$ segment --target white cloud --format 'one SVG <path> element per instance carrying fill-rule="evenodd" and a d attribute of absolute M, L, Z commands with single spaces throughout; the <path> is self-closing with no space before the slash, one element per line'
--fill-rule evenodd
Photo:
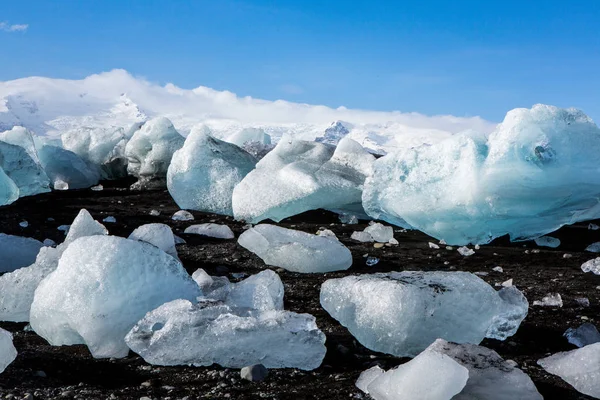
<path fill-rule="evenodd" d="M 6 32 L 25 32 L 28 28 L 29 24 L 9 24 L 6 22 L 0 22 L 0 30 Z"/>

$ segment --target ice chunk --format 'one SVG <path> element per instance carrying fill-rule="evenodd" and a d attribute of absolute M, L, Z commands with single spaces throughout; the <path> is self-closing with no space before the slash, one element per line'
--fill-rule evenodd
<path fill-rule="evenodd" d="M 475 251 L 472 249 L 467 248 L 469 247 L 464 246 L 462 247 L 460 247 L 456 250 L 463 256 L 470 256 L 475 254 Z"/>
<path fill-rule="evenodd" d="M 351 239 L 361 242 L 366 243 L 373 242 L 374 240 L 372 236 L 368 232 L 362 231 L 354 231 L 351 236 Z"/>
<path fill-rule="evenodd" d="M 135 229 L 130 235 L 128 239 L 145 242 L 153 245 L 164 251 L 168 254 L 178 259 L 174 236 L 172 230 L 168 225 L 157 223 L 152 223 L 143 225 Z"/>
<path fill-rule="evenodd" d="M 183 146 L 185 138 L 176 131 L 171 121 L 163 117 L 158 117 L 146 122 L 133 136 L 126 145 L 124 153 L 128 160 L 127 171 L 130 175 L 137 177 L 138 181 L 131 187 L 135 189 L 165 188 L 166 184 L 167 171 L 174 153 Z"/>
<path fill-rule="evenodd" d="M 372 382 L 377 378 L 387 372 L 377 365 L 362 372 L 354 385 L 363 392 L 368 394 L 368 385 Z"/>
<path fill-rule="evenodd" d="M 582 111 L 537 105 L 530 109 L 516 109 L 509 112 L 504 120 L 488 138 L 473 132 L 458 134 L 438 143 L 388 154 L 374 162 L 374 173 L 366 180 L 363 195 L 363 205 L 370 216 L 407 228 L 414 227 L 436 238 L 443 238 L 451 245 L 483 244 L 508 233 L 513 241 L 532 239 L 556 230 L 563 225 L 600 217 L 600 176 L 597 172 L 596 154 L 600 153 L 600 130 Z"/>
<path fill-rule="evenodd" d="M 326 353 L 325 336 L 317 327 L 314 317 L 308 314 L 298 314 L 286 311 L 258 311 L 250 312 L 230 307 L 222 303 L 202 302 L 195 304 L 185 300 L 174 300 L 150 312 L 130 330 L 125 339 L 131 349 L 143 357 L 145 361 L 155 365 L 183 365 L 208 366 L 215 363 L 228 368 L 237 368 L 260 363 L 269 368 L 296 368 L 306 370 L 312 370 L 320 365 Z"/>
<path fill-rule="evenodd" d="M 360 204 L 363 182 L 370 172 L 374 157 L 366 151 L 357 143 L 350 139 L 343 139 L 335 150 L 330 146 L 318 143 L 283 138 L 272 151 L 256 164 L 256 169 L 249 173 L 233 190 L 233 211 L 236 219 L 256 223 L 266 219 L 277 221 L 310 210 L 322 208 L 340 210 L 362 208 Z"/>
<path fill-rule="evenodd" d="M 11 333 L 5 330 L 0 328 L 0 373 L 4 372 L 5 369 L 16 359 L 17 355 L 17 351 L 13 344 L 13 337 Z"/>
<path fill-rule="evenodd" d="M 542 306 L 557 307 L 561 307 L 563 306 L 563 302 L 560 294 L 556 293 L 551 293 L 541 299 L 540 301 L 536 300 L 533 303 L 534 306 Z"/>
<path fill-rule="evenodd" d="M 240 282 L 236 283 L 226 297 L 225 303 L 232 308 L 244 308 L 262 311 L 273 310 L 283 310 L 284 285 L 278 275 L 271 270 L 264 270 L 257 274 L 249 277 Z"/>
<path fill-rule="evenodd" d="M 434 249 L 440 249 L 440 246 L 434 243 L 430 242 L 428 242 L 428 244 L 429 248 Z"/>
<path fill-rule="evenodd" d="M 64 242 L 55 248 L 49 247 L 42 247 L 39 251 L 34 264 L 0 276 L 0 320 L 20 322 L 29 321 L 30 309 L 36 288 L 44 278 L 56 269 L 59 259 L 67 247 L 75 240 L 81 237 L 100 235 L 106 235 L 107 231 L 103 225 L 95 221 L 86 210 L 82 209 L 73 222 Z"/>
<path fill-rule="evenodd" d="M 183 147 L 175 153 L 167 175 L 167 185 L 171 195 L 180 208 L 227 215 L 233 215 L 232 204 L 232 195 L 234 188 L 256 165 L 256 159 L 245 151 L 236 146 L 212 137 L 207 127 L 201 127 L 192 131 L 185 141 Z"/>
<path fill-rule="evenodd" d="M 225 141 L 236 145 L 241 148 L 247 143 L 251 142 L 255 142 L 266 145 L 271 145 L 271 139 L 270 135 L 266 134 L 264 130 L 260 128 L 251 128 L 244 128 L 238 132 L 232 134 L 225 139 Z"/>
<path fill-rule="evenodd" d="M 0 132 L 0 141 L 14 145 L 22 147 L 33 160 L 37 163 L 39 163 L 39 158 L 37 152 L 33 134 L 28 130 L 21 126 L 14 126 L 11 130 Z"/>
<path fill-rule="evenodd" d="M 35 239 L 17 236 L 7 235 L 3 233 L 0 233 L 0 273 L 13 271 L 19 268 L 26 267 L 34 263 L 39 250 L 43 247 L 43 244 Z"/>
<path fill-rule="evenodd" d="M 6 143 L 0 141 L 0 166 L 16 185 L 19 189 L 19 197 L 30 196 L 50 191 L 50 181 L 40 164 L 29 155 L 25 149 L 19 146 Z"/>
<path fill-rule="evenodd" d="M 375 242 L 386 243 L 393 239 L 393 228 L 390 226 L 386 226 L 380 223 L 373 223 L 364 229 L 364 232 L 369 233 Z"/>
<path fill-rule="evenodd" d="M 424 399 L 441 399 L 466 400 L 480 399 L 493 400 L 542 400 L 542 397 L 529 377 L 512 363 L 505 361 L 495 352 L 484 347 L 470 344 L 455 344 L 439 339 L 414 359 L 387 372 L 372 370 L 365 371 L 362 386 L 367 383 L 365 391 L 377 400 Z M 365 382 L 370 378 L 372 382 Z"/>
<path fill-rule="evenodd" d="M 172 216 L 172 220 L 179 221 L 187 221 L 194 220 L 194 216 L 188 211 L 184 210 L 179 210 Z"/>
<path fill-rule="evenodd" d="M 582 393 L 596 398 L 600 398 L 600 370 L 597 365 L 600 365 L 600 343 L 594 343 L 572 351 L 558 353 L 546 358 L 539 360 L 538 364 L 548 372 L 558 376 L 571 385 L 578 391 Z"/>
<path fill-rule="evenodd" d="M 188 234 L 192 234 L 203 235 L 209 237 L 223 239 L 232 239 L 235 237 L 233 232 L 227 225 L 223 225 L 211 223 L 200 224 L 192 225 L 185 229 L 184 233 Z"/>
<path fill-rule="evenodd" d="M 342 224 L 348 224 L 352 225 L 354 224 L 358 224 L 358 217 L 355 215 L 344 213 L 343 212 L 339 214 L 339 219 Z"/>
<path fill-rule="evenodd" d="M 320 296 L 321 304 L 329 314 L 347 328 L 366 348 L 399 356 L 415 356 L 440 337 L 458 343 L 479 343 L 486 337 L 503 340 L 515 333 L 528 311 L 527 299 L 514 287 L 504 288 L 498 293 L 489 285 L 473 274 L 465 272 L 427 272 L 406 271 L 398 272 L 369 274 L 328 280 L 323 283 Z"/>
<path fill-rule="evenodd" d="M 99 184 L 95 186 L 90 187 L 92 188 L 89 188 L 93 191 L 103 191 L 104 189 L 103 185 Z"/>
<path fill-rule="evenodd" d="M 108 223 L 116 223 L 116 218 L 113 216 L 109 216 L 105 218 L 104 217 L 103 222 Z"/>
<path fill-rule="evenodd" d="M 584 262 L 581 266 L 581 268 L 584 273 L 591 272 L 597 275 L 600 275 L 600 257 Z"/>
<path fill-rule="evenodd" d="M 379 258 L 370 256 L 371 257 L 367 257 L 367 258 L 366 262 L 365 262 L 368 267 L 373 266 L 379 263 Z"/>
<path fill-rule="evenodd" d="M 321 236 L 333 238 L 338 239 L 335 233 L 332 231 L 328 229 L 319 229 L 316 234 L 319 236 Z"/>
<path fill-rule="evenodd" d="M 15 201 L 19 198 L 19 188 L 9 176 L 8 176 L 0 166 L 0 206 L 9 204 Z"/>
<path fill-rule="evenodd" d="M 600 229 L 600 226 L 596 225 L 598 224 L 591 223 L 588 225 L 588 229 L 591 230 L 596 230 Z"/>
<path fill-rule="evenodd" d="M 567 329 L 563 336 L 572 344 L 578 347 L 583 347 L 595 343 L 600 342 L 600 333 L 596 327 L 596 326 L 590 323 L 584 323 L 577 328 L 571 328 Z"/>
<path fill-rule="evenodd" d="M 86 344 L 95 358 L 114 357 L 125 357 L 129 349 L 124 341 L 125 335 L 145 314 L 161 304 L 176 299 L 193 299 L 202 294 L 200 289 L 175 258 L 150 244 L 112 236 L 92 236 L 78 239 L 69 245 L 61 257 L 57 268 L 40 283 L 31 306 L 31 325 L 35 332 L 53 345 Z"/>
<path fill-rule="evenodd" d="M 596 242 L 591 244 L 585 249 L 585 251 L 597 253 L 600 253 L 600 242 Z"/>
<path fill-rule="evenodd" d="M 266 264 L 280 267 L 293 272 L 310 273 L 335 271 L 348 269 L 352 264 L 352 256 L 349 250 L 336 239 L 320 236 L 267 224 L 261 224 L 247 230 L 238 239 L 239 244 L 259 256 Z"/>
<path fill-rule="evenodd" d="M 100 179 L 100 170 L 95 166 L 87 163 L 77 155 L 72 152 L 56 146 L 48 145 L 44 145 L 38 151 L 40 163 L 50 180 L 54 188 L 58 190 L 62 190 L 60 186 L 66 184 L 68 189 L 75 189 L 88 188 L 92 186 L 97 185 Z"/>
<path fill-rule="evenodd" d="M 541 236 L 543 237 L 535 238 L 534 240 L 537 246 L 544 247 L 556 248 L 560 246 L 560 240 L 556 238 L 548 236 Z"/>

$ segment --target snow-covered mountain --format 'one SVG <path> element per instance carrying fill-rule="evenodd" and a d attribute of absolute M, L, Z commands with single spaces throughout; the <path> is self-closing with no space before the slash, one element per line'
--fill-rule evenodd
<path fill-rule="evenodd" d="M 226 137 L 245 127 L 262 128 L 276 140 L 285 134 L 309 140 L 328 135 L 326 141 L 337 140 L 347 134 L 367 147 L 378 150 L 435 142 L 451 134 L 468 129 L 473 129 L 486 133 L 492 130 L 495 124 L 477 117 L 466 118 L 450 116 L 427 116 L 417 113 L 383 112 L 356 110 L 340 107 L 335 109 L 323 106 L 294 103 L 281 100 L 268 101 L 246 97 L 239 97 L 229 91 L 218 91 L 204 87 L 187 90 L 169 84 L 161 86 L 133 76 L 124 70 L 114 70 L 78 80 L 70 80 L 33 77 L 0 82 L 0 131 L 9 129 L 16 125 L 21 125 L 40 135 L 55 136 L 72 129 L 96 127 L 124 127 L 160 115 L 171 119 L 178 130 L 186 135 L 195 124 L 206 123 L 219 137 Z"/>

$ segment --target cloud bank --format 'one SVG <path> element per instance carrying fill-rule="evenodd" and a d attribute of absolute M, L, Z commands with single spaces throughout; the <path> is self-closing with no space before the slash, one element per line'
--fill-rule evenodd
<path fill-rule="evenodd" d="M 28 29 L 29 25 L 27 24 L 9 24 L 6 22 L 0 22 L 0 31 L 9 32 L 24 32 Z"/>

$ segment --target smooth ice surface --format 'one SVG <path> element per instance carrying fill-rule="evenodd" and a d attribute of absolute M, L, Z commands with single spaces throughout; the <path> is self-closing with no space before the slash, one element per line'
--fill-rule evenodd
<path fill-rule="evenodd" d="M 364 229 L 364 233 L 365 232 L 370 234 L 374 241 L 382 243 L 386 243 L 393 239 L 393 228 L 390 226 L 386 226 L 380 223 L 373 223 Z"/>
<path fill-rule="evenodd" d="M 597 275 L 600 275 L 600 257 L 584 262 L 581 266 L 582 271 L 586 273 L 591 272 Z"/>
<path fill-rule="evenodd" d="M 98 184 L 101 176 L 99 169 L 95 166 L 86 162 L 76 154 L 72 152 L 56 146 L 48 145 L 44 145 L 38 151 L 40 163 L 50 180 L 55 189 L 61 189 L 60 186 L 66 184 L 68 189 L 76 189 L 87 188 Z"/>
<path fill-rule="evenodd" d="M 233 285 L 226 298 L 224 303 L 233 308 L 244 308 L 262 311 L 273 310 L 283 310 L 284 306 L 283 302 L 284 292 L 284 287 L 282 282 L 278 275 L 273 270 L 264 270 L 257 274 L 251 276 Z"/>
<path fill-rule="evenodd" d="M 588 323 L 584 323 L 577 328 L 568 328 L 563 335 L 570 343 L 578 347 L 583 347 L 595 343 L 600 342 L 600 333 L 594 324 Z"/>
<path fill-rule="evenodd" d="M 372 382 L 377 378 L 385 373 L 386 371 L 377 365 L 362 372 L 354 385 L 363 392 L 368 394 L 368 385 Z"/>
<path fill-rule="evenodd" d="M 0 206 L 9 204 L 15 201 L 19 198 L 19 188 L 9 176 L 8 176 L 0 166 Z"/>
<path fill-rule="evenodd" d="M 232 239 L 235 237 L 233 232 L 227 225 L 223 225 L 212 223 L 205 223 L 203 224 L 198 224 L 189 226 L 185 229 L 184 233 L 188 234 L 192 234 L 203 235 L 209 237 L 217 238 L 222 239 Z"/>
<path fill-rule="evenodd" d="M 325 336 L 317 327 L 314 316 L 278 310 L 248 312 L 244 309 L 233 308 L 220 302 L 205 301 L 195 305 L 185 300 L 176 300 L 161 306 L 150 312 L 130 330 L 125 340 L 130 348 L 141 356 L 148 362 L 155 365 L 183 365 L 208 366 L 215 363 L 228 368 L 241 368 L 248 365 L 261 364 L 268 368 L 296 368 L 310 370 L 319 367 L 326 353 Z"/>
<path fill-rule="evenodd" d="M 180 210 L 176 212 L 172 215 L 172 220 L 179 221 L 187 221 L 194 220 L 194 216 L 188 211 L 184 210 Z"/>
<path fill-rule="evenodd" d="M 34 263 L 39 251 L 43 246 L 42 243 L 32 238 L 8 235 L 0 232 L 0 273 L 13 271 L 19 268 L 26 267 Z"/>
<path fill-rule="evenodd" d="M 127 142 L 124 153 L 128 161 L 127 172 L 131 175 L 139 179 L 133 187 L 138 189 L 142 189 L 158 187 L 164 187 L 166 175 L 174 153 L 183 146 L 185 139 L 174 127 L 169 119 L 162 117 L 158 117 L 146 122 L 140 129 L 134 133 L 132 138 Z"/>
<path fill-rule="evenodd" d="M 171 228 L 167 225 L 159 223 L 152 223 L 143 225 L 135 229 L 130 235 L 128 239 L 145 242 L 153 245 L 157 247 L 173 257 L 178 258 L 177 250 L 176 249 L 174 236 Z"/>
<path fill-rule="evenodd" d="M 600 130 L 582 111 L 537 105 L 530 109 L 516 109 L 509 112 L 503 121 L 489 137 L 472 132 L 457 134 L 442 142 L 388 154 L 374 162 L 374 173 L 366 180 L 363 195 L 363 205 L 369 216 L 408 228 L 413 227 L 452 245 L 483 244 L 508 233 L 512 240 L 534 239 L 568 224 L 600 217 L 600 168 L 596 161 L 600 148 Z"/>
<path fill-rule="evenodd" d="M 207 127 L 201 127 L 193 130 L 187 138 L 182 148 L 175 153 L 167 174 L 167 184 L 169 192 L 180 208 L 227 215 L 233 215 L 232 204 L 232 194 L 236 185 L 255 167 L 256 159 L 248 153 L 235 145 L 222 141 L 211 136 Z"/>
<path fill-rule="evenodd" d="M 82 209 L 74 220 L 64 242 L 55 248 L 51 247 L 42 247 L 36 257 L 35 262 L 31 265 L 0 276 L 0 320 L 20 322 L 29 321 L 31 305 L 33 301 L 35 291 L 41 281 L 48 275 L 56 269 L 60 258 L 67 247 L 78 238 L 97 235 L 104 235 L 108 233 L 105 227 L 93 219 L 87 210 Z"/>
<path fill-rule="evenodd" d="M 19 197 L 29 196 L 50 191 L 50 181 L 46 173 L 38 162 L 31 157 L 25 149 L 19 146 L 10 144 L 0 141 L 0 166 L 19 188 Z"/>
<path fill-rule="evenodd" d="M 556 248 L 560 246 L 560 240 L 556 238 L 548 236 L 543 236 L 541 237 L 533 239 L 538 246 L 545 247 Z"/>
<path fill-rule="evenodd" d="M 538 364 L 543 367 L 546 371 L 559 377 L 574 387 L 577 391 L 595 398 L 600 398 L 600 343 L 596 343 L 571 351 L 558 353 L 546 358 L 539 360 Z"/>
<path fill-rule="evenodd" d="M 92 236 L 78 239 L 69 245 L 61 257 L 56 270 L 46 277 L 37 288 L 31 308 L 31 325 L 35 332 L 53 345 L 86 344 L 95 358 L 125 357 L 129 350 L 123 339 L 128 331 L 149 311 L 169 301 L 176 299 L 193 299 L 202 294 L 199 287 L 186 272 L 178 260 L 150 244 L 112 236 Z"/>
<path fill-rule="evenodd" d="M 489 285 L 475 275 L 467 272 L 427 272 L 405 271 L 399 272 L 368 274 L 327 280 L 322 284 L 320 298 L 322 307 L 345 327 L 367 348 L 399 356 L 415 356 L 439 338 L 459 343 L 480 343 L 485 337 L 503 340 L 515 333 L 528 311 L 527 299 L 514 287 L 504 288 L 497 292 Z"/>
<path fill-rule="evenodd" d="M 17 355 L 17 351 L 13 344 L 13 337 L 11 333 L 5 330 L 0 328 L 0 373 L 2 373 L 7 367 L 10 364 L 16 359 Z"/>
<path fill-rule="evenodd" d="M 11 130 L 0 132 L 0 141 L 14 145 L 22 147 L 35 162 L 39 162 L 39 158 L 37 153 L 36 146 L 34 140 L 34 135 L 27 129 L 21 126 L 14 126 Z"/>
<path fill-rule="evenodd" d="M 491 400 L 542 400 L 542 397 L 529 377 L 512 363 L 504 361 L 497 353 L 484 347 L 470 344 L 455 344 L 439 339 L 414 359 L 387 372 L 370 369 L 361 374 L 363 390 L 376 400 L 431 399 L 476 400 L 482 399 Z"/>
<path fill-rule="evenodd" d="M 362 189 L 366 176 L 370 174 L 374 158 L 356 142 L 350 139 L 342 139 L 336 148 L 319 143 L 282 138 L 275 148 L 256 164 L 256 169 L 249 173 L 233 190 L 233 211 L 236 219 L 254 223 L 267 219 L 277 221 L 310 210 L 322 208 L 339 210 L 359 208 L 362 212 L 361 199 Z"/>
<path fill-rule="evenodd" d="M 586 247 L 585 251 L 597 253 L 600 253 L 600 242 L 595 242 Z"/>
<path fill-rule="evenodd" d="M 293 272 L 310 273 L 335 271 L 348 269 L 352 264 L 352 256 L 349 250 L 336 239 L 320 236 L 267 224 L 261 224 L 245 231 L 238 239 L 238 243 L 245 248 L 259 256 L 266 264 L 280 267 Z"/>

